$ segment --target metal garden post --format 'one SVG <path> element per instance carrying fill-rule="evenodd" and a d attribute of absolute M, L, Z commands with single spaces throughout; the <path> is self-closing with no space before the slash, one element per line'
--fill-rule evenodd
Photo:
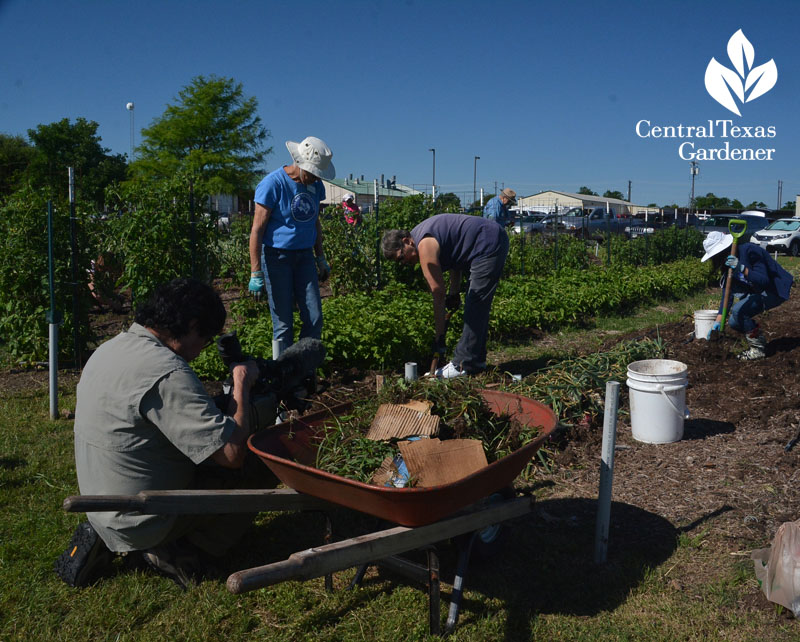
<path fill-rule="evenodd" d="M 378 183 L 377 178 L 374 181 L 374 205 L 376 244 L 376 286 L 379 290 L 381 286 L 381 246 L 379 219 L 379 206 Z"/>
<path fill-rule="evenodd" d="M 49 326 L 49 382 L 50 420 L 58 419 L 58 393 L 57 382 L 58 360 L 58 326 L 62 321 L 62 317 L 55 307 L 54 255 L 53 250 L 53 210 L 52 201 L 48 201 L 47 208 L 48 242 L 48 268 L 49 288 L 50 308 L 46 316 Z"/>
<path fill-rule="evenodd" d="M 74 168 L 68 167 L 69 191 L 70 225 L 71 258 L 73 298 L 73 312 L 72 317 L 74 349 L 75 367 L 80 368 L 82 363 L 80 347 L 79 318 L 78 275 L 77 224 L 75 210 L 75 183 Z"/>
<path fill-rule="evenodd" d="M 196 243 L 196 229 L 195 210 L 193 186 L 193 181 L 190 179 L 189 190 L 190 229 L 190 250 L 191 272 L 191 276 L 195 278 L 195 265 Z"/>

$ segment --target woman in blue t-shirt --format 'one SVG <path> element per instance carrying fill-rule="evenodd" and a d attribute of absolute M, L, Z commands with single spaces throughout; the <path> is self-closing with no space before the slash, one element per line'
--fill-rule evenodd
<path fill-rule="evenodd" d="M 250 292 L 257 296 L 267 291 L 273 326 L 273 341 L 279 342 L 279 350 L 285 349 L 293 343 L 293 310 L 296 302 L 302 323 L 300 337 L 321 338 L 322 318 L 319 282 L 328 279 L 330 269 L 323 252 L 321 227 L 319 220 L 320 203 L 325 197 L 325 189 L 321 179 L 333 179 L 336 172 L 331 161 L 332 153 L 324 141 L 315 137 L 308 137 L 300 143 L 287 141 L 286 145 L 293 159 L 293 165 L 282 167 L 268 174 L 258 185 L 255 192 L 255 210 L 249 244 L 251 268 Z"/>

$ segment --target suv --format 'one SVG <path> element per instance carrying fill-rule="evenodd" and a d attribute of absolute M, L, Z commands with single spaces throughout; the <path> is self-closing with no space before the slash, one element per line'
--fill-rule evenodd
<path fill-rule="evenodd" d="M 714 215 L 702 222 L 698 229 L 706 236 L 712 231 L 719 231 L 726 234 L 729 233 L 729 221 L 733 219 L 746 221 L 747 225 L 745 232 L 741 237 L 740 242 L 748 242 L 753 234 L 767 227 L 771 223 L 763 214 L 760 216 L 750 213 L 743 213 L 739 214 L 724 214 Z"/>
<path fill-rule="evenodd" d="M 800 218 L 783 218 L 772 222 L 769 226 L 753 235 L 750 242 L 758 245 L 768 251 L 779 251 L 788 253 L 795 257 L 800 256 Z"/>

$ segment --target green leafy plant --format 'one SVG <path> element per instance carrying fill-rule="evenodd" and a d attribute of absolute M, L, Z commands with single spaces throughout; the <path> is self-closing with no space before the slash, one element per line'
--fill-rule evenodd
<path fill-rule="evenodd" d="M 116 213 L 108 221 L 107 250 L 113 253 L 123 266 L 118 286 L 130 289 L 134 302 L 142 299 L 158 285 L 174 278 L 192 276 L 209 281 L 217 272 L 217 234 L 215 216 L 209 212 L 204 212 L 202 204 L 207 201 L 206 195 L 193 189 L 191 176 L 179 174 L 169 179 L 148 181 L 131 181 L 109 189 L 107 197 Z"/>
<path fill-rule="evenodd" d="M 0 209 L 0 341 L 8 355 L 17 362 L 30 362 L 45 359 L 48 353 L 48 321 L 45 315 L 49 308 L 47 202 L 44 191 L 25 186 L 9 197 Z M 89 296 L 87 271 L 94 256 L 93 235 L 81 234 L 78 249 L 77 282 L 73 290 L 69 205 L 63 200 L 53 202 L 55 308 L 63 317 L 60 332 L 59 353 L 65 357 L 74 356 L 73 328 L 77 322 L 79 330 L 79 350 L 84 351 L 88 338 L 88 318 Z M 86 212 L 76 212 L 78 229 L 84 230 L 90 222 Z M 73 291 L 78 294 L 78 318 L 73 316 Z"/>

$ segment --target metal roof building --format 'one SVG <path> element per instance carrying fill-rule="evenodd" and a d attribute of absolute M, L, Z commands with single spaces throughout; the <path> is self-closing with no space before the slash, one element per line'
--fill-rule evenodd
<path fill-rule="evenodd" d="M 524 209 L 546 212 L 560 212 L 573 207 L 591 208 L 596 207 L 607 207 L 614 208 L 618 213 L 634 215 L 641 212 L 658 212 L 658 208 L 637 205 L 624 200 L 594 195 L 572 193 L 552 190 L 548 190 L 529 196 L 517 198 L 517 206 Z"/>
<path fill-rule="evenodd" d="M 375 201 L 375 182 L 371 180 L 364 180 L 363 176 L 354 179 L 352 173 L 349 178 L 339 179 L 323 180 L 326 192 L 326 199 L 322 202 L 323 206 L 340 203 L 345 193 L 352 193 L 355 197 L 357 205 L 363 210 L 371 208 Z M 377 183 L 378 201 L 382 202 L 388 199 L 399 199 L 409 196 L 423 193 L 408 186 L 396 183 L 394 177 L 390 180 L 384 180 L 382 176 Z"/>

